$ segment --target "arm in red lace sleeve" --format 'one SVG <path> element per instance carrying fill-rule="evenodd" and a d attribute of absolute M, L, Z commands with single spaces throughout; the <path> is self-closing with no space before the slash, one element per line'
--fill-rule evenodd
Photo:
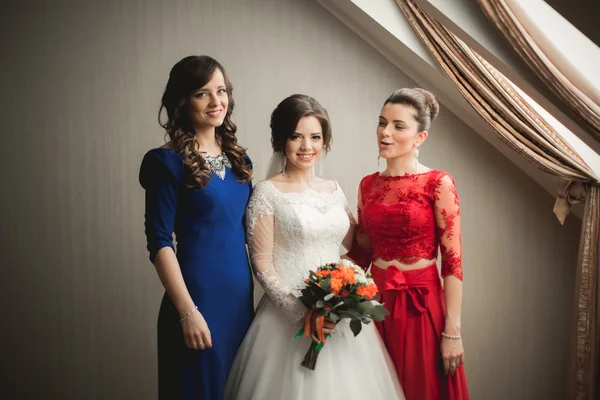
<path fill-rule="evenodd" d="M 370 266 L 372 259 L 372 249 L 369 237 L 363 228 L 363 222 L 361 214 L 362 213 L 363 203 L 362 197 L 363 186 L 362 181 L 358 193 L 358 207 L 357 205 L 358 222 L 354 229 L 354 233 L 350 250 L 346 255 L 358 265 L 366 271 Z"/>
<path fill-rule="evenodd" d="M 463 277 L 462 264 L 461 235 L 460 204 L 454 181 L 450 175 L 444 174 L 440 179 L 436 187 L 435 206 L 435 213 L 437 230 L 439 239 L 442 258 L 441 274 L 444 277 L 451 275 L 462 281 Z"/>

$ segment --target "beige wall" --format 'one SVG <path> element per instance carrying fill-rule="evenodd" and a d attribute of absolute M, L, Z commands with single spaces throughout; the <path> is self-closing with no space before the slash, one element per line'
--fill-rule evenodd
<path fill-rule="evenodd" d="M 171 65 L 187 54 L 211 54 L 226 66 L 234 84 L 239 137 L 256 163 L 257 178 L 262 178 L 270 155 L 268 121 L 271 110 L 286 96 L 298 91 L 317 97 L 330 112 L 334 130 L 334 149 L 325 162 L 326 176 L 338 179 L 354 205 L 359 178 L 376 169 L 375 124 L 381 102 L 395 88 L 415 84 L 312 0 L 158 1 L 134 2 L 65 0 L 44 6 L 31 1 L 5 8 L 0 21 L 5 46 L 1 87 L 3 144 L 0 192 L 3 328 L 0 352 L 3 398 L 118 399 L 147 399 L 156 397 L 155 323 L 162 290 L 146 252 L 143 231 L 143 192 L 137 181 L 139 164 L 145 151 L 162 143 L 162 134 L 155 120 L 159 99 Z M 475 399 L 517 399 L 552 398 L 563 389 L 567 363 L 568 333 L 579 222 L 572 216 L 562 228 L 551 213 L 553 199 L 444 108 L 420 157 L 425 165 L 449 170 L 456 179 L 463 204 L 465 291 L 463 324 L 469 384 Z"/>

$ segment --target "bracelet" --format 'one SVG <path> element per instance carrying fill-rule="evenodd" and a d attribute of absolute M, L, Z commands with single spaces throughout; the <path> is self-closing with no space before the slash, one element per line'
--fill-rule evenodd
<path fill-rule="evenodd" d="M 181 323 L 187 319 L 191 314 L 198 310 L 198 306 L 195 306 L 192 310 L 187 313 L 184 317 L 179 320 L 180 324 Z"/>
<path fill-rule="evenodd" d="M 455 336 L 448 335 L 443 332 L 442 331 L 442 336 L 449 339 L 454 340 L 459 340 L 461 339 L 461 335 Z"/>

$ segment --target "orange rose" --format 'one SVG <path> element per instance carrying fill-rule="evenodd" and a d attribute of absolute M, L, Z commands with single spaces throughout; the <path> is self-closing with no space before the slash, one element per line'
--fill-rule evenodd
<path fill-rule="evenodd" d="M 319 277 L 324 278 L 329 277 L 327 276 L 331 275 L 331 271 L 327 270 L 317 270 L 315 274 Z"/>
<path fill-rule="evenodd" d="M 356 283 L 356 278 L 355 273 L 353 268 L 345 268 L 344 266 L 344 268 L 340 270 L 340 272 L 341 276 L 345 283 L 349 284 L 353 284 Z"/>
<path fill-rule="evenodd" d="M 357 293 L 359 295 L 364 297 L 368 300 L 372 300 L 374 296 L 376 296 L 377 292 L 377 288 L 376 285 L 369 285 L 367 286 L 362 286 L 358 288 Z"/>
<path fill-rule="evenodd" d="M 340 294 L 339 293 L 339 292 L 343 286 L 343 282 L 341 279 L 337 278 L 331 278 L 330 285 L 330 291 L 336 295 Z"/>

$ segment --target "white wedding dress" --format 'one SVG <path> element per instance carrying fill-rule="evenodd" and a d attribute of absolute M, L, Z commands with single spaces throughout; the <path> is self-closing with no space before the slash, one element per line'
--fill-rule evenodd
<path fill-rule="evenodd" d="M 320 353 L 314 372 L 300 365 L 311 343 L 309 338 L 293 338 L 301 327 L 307 309 L 298 298 L 309 272 L 322 264 L 339 260 L 341 243 L 351 235 L 351 225 L 354 221 L 341 188 L 332 193 L 320 193 L 310 190 L 299 193 L 282 193 L 269 181 L 262 181 L 255 186 L 247 210 L 248 242 L 255 276 L 266 292 L 258 305 L 256 315 L 238 352 L 229 376 L 225 391 L 225 400 L 293 400 L 348 399 L 391 400 L 404 398 L 395 370 L 373 323 L 363 326 L 361 333 L 355 338 L 346 320 L 339 323 Z"/>

